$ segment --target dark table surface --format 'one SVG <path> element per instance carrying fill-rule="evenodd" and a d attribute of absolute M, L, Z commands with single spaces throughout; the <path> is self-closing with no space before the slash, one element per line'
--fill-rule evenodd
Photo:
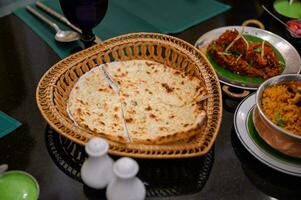
<path fill-rule="evenodd" d="M 0 110 L 22 122 L 22 126 L 8 135 L 0 139 L 0 163 L 7 163 L 10 169 L 26 170 L 38 180 L 40 187 L 40 199 L 103 199 L 102 192 L 94 191 L 90 192 L 83 184 L 65 173 L 47 150 L 47 139 L 46 122 L 42 117 L 35 102 L 35 92 L 38 82 L 47 69 L 60 60 L 58 56 L 26 25 L 14 15 L 10 15 L 0 18 Z M 290 176 L 274 170 L 262 164 L 249 154 L 239 141 L 233 129 L 234 108 L 228 108 L 225 104 L 237 105 L 238 101 L 228 101 L 225 98 L 222 123 L 212 154 L 212 160 L 205 182 L 201 190 L 190 194 L 181 195 L 180 197 L 170 196 L 170 199 L 242 199 L 296 199 L 301 197 L 301 192 L 300 188 L 301 178 Z M 289 37 L 282 25 L 263 12 L 258 1 L 223 0 L 232 6 L 230 10 L 195 26 L 181 33 L 173 35 L 194 44 L 199 36 L 215 28 L 230 25 L 239 25 L 245 20 L 252 18 L 261 20 L 265 24 L 266 29 L 277 34 L 290 41 L 300 53 L 300 44 Z"/>

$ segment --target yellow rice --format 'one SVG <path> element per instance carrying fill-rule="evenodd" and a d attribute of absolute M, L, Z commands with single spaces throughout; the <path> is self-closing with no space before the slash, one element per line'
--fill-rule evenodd
<path fill-rule="evenodd" d="M 282 83 L 274 85 L 267 88 L 263 91 L 261 102 L 263 111 L 268 118 L 275 124 L 283 128 L 288 131 L 301 136 L 301 107 L 299 107 L 291 101 L 296 94 L 289 92 L 286 84 L 280 84 Z"/>

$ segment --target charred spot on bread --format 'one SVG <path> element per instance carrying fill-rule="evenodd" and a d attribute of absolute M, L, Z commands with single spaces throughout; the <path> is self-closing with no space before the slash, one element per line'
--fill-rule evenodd
<path fill-rule="evenodd" d="M 166 83 L 161 83 L 162 87 L 166 89 L 167 93 L 169 93 L 173 91 L 175 89 L 171 87 Z"/>
<path fill-rule="evenodd" d="M 152 109 L 150 105 L 149 105 L 144 109 L 147 111 L 151 111 Z"/>
<path fill-rule="evenodd" d="M 145 62 L 146 65 L 149 66 L 155 65 L 155 63 L 149 62 Z"/>
<path fill-rule="evenodd" d="M 131 118 L 125 118 L 126 123 L 132 123 L 134 121 L 133 118 L 129 117 Z"/>
<path fill-rule="evenodd" d="M 155 119 L 157 118 L 156 115 L 155 115 L 151 113 L 149 115 L 150 118 Z"/>

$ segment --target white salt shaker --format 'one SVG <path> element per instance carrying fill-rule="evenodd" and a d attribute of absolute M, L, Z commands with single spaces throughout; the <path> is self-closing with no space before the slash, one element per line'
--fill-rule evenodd
<path fill-rule="evenodd" d="M 109 145 L 108 144 L 105 140 L 97 137 L 93 137 L 95 138 L 90 139 L 88 143 L 86 144 L 85 149 L 85 150 L 89 157 L 85 160 L 81 168 L 81 177 L 84 183 L 88 186 L 95 189 L 103 189 L 113 180 L 114 176 L 113 169 L 113 165 L 114 161 L 109 157 L 108 152 Z"/>
<path fill-rule="evenodd" d="M 141 200 L 145 199 L 146 193 L 145 187 L 141 180 L 135 176 L 139 172 L 139 167 L 136 161 L 132 159 L 127 157 L 123 157 L 116 161 L 113 167 L 113 171 L 115 175 L 115 177 L 113 181 L 108 185 L 106 192 L 106 196 L 108 200 Z"/>

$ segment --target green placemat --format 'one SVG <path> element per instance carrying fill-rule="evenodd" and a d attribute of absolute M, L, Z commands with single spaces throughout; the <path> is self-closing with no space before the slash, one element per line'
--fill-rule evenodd
<path fill-rule="evenodd" d="M 14 119 L 3 112 L 0 111 L 0 138 L 1 138 L 6 135 L 8 134 L 20 126 L 21 124 L 20 122 Z"/>
<path fill-rule="evenodd" d="M 109 0 L 109 5 L 108 10 L 104 19 L 93 31 L 103 40 L 123 34 L 134 32 L 155 32 L 168 34 L 180 32 L 190 27 L 208 19 L 229 9 L 229 6 L 214 0 L 130 0 Z M 40 37 L 44 39 L 53 50 L 62 58 L 68 56 L 72 50 L 76 47 L 77 43 L 73 43 L 65 44 L 59 43 L 54 40 L 54 31 L 27 12 L 25 8 L 20 8 L 13 13 L 20 18 L 34 30 Z M 47 5 L 62 13 L 58 0 L 53 0 L 51 1 L 42 1 Z M 68 29 L 68 28 L 55 19 L 52 20 L 64 29 Z"/>

